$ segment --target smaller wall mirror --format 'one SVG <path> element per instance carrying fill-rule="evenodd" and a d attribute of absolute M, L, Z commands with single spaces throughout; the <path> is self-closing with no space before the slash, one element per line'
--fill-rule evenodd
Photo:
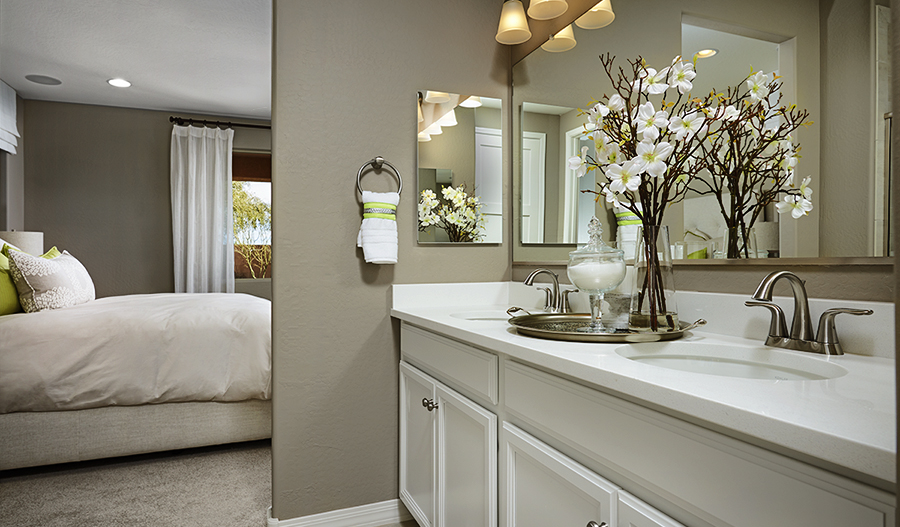
<path fill-rule="evenodd" d="M 503 137 L 500 99 L 428 90 L 417 92 L 417 139 L 418 143 L 417 206 L 418 243 L 480 243 L 497 244 L 503 242 Z"/>

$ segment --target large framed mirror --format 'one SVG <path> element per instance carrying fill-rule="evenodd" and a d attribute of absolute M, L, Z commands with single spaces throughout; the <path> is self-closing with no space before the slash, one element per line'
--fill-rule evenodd
<path fill-rule="evenodd" d="M 417 202 L 418 243 L 467 243 L 498 244 L 503 242 L 503 134 L 501 99 L 431 90 L 423 90 L 417 93 Z"/>
<path fill-rule="evenodd" d="M 808 110 L 812 124 L 797 131 L 793 139 L 802 149 L 796 172 L 799 179 L 811 175 L 814 207 L 810 214 L 797 220 L 776 213 L 773 205 L 759 225 L 757 256 L 788 258 L 865 258 L 893 256 L 890 238 L 889 163 L 885 163 L 890 125 L 890 59 L 888 53 L 890 17 L 888 1 L 861 2 L 849 0 L 781 2 L 774 0 L 749 0 L 745 2 L 718 2 L 710 0 L 638 0 L 614 3 L 616 16 L 612 25 L 589 31 L 573 25 L 576 47 L 558 54 L 538 48 L 513 66 L 513 215 L 514 263 L 562 263 L 576 244 L 583 243 L 585 219 L 595 214 L 603 221 L 607 241 L 615 241 L 616 220 L 603 201 L 579 192 L 596 184 L 576 177 L 565 161 L 586 145 L 582 131 L 585 120 L 578 110 L 611 93 L 611 85 L 597 57 L 609 52 L 620 66 L 639 56 L 656 69 L 668 66 L 676 55 L 690 57 L 703 49 L 716 49 L 716 55 L 697 59 L 694 94 L 738 84 L 752 71 L 776 72 L 781 78 L 783 102 Z M 715 256 L 715 241 L 724 235 L 724 227 L 708 198 L 689 195 L 683 202 L 671 206 L 665 217 L 674 241 L 701 246 L 704 237 L 710 238 L 708 257 Z"/>

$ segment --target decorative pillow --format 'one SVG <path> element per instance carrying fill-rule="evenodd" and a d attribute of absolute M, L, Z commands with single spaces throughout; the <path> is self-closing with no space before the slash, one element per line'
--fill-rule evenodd
<path fill-rule="evenodd" d="M 20 252 L 8 251 L 11 275 L 18 291 L 22 308 L 30 313 L 73 306 L 95 299 L 95 289 L 89 274 L 82 264 L 65 250 L 60 256 L 50 259 L 36 257 Z"/>
<path fill-rule="evenodd" d="M 11 275 L 9 260 L 6 255 L 11 250 L 20 251 L 16 248 L 7 244 L 3 244 L 0 253 L 0 316 L 10 314 L 23 312 L 20 304 L 18 291 Z M 41 257 L 47 259 L 58 257 L 61 253 L 54 246 Z"/>

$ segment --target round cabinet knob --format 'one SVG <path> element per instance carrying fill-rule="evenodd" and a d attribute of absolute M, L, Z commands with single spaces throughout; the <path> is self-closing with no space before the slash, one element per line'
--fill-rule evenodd
<path fill-rule="evenodd" d="M 439 407 L 438 406 L 434 401 L 432 398 L 432 400 L 426 399 L 428 398 L 423 398 L 422 403 L 423 407 L 425 407 L 429 412 Z"/>

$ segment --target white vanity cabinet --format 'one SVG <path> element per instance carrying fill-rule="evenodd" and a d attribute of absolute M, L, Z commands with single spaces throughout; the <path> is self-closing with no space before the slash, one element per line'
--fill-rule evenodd
<path fill-rule="evenodd" d="M 401 331 L 400 396 L 400 496 L 421 527 L 586 527 L 593 524 L 614 527 L 723 527 L 852 525 L 856 527 L 893 527 L 895 514 L 895 495 L 775 450 L 740 440 L 708 423 L 704 426 L 618 396 L 549 367 L 539 367 L 500 351 L 496 353 L 402 322 Z"/>
<path fill-rule="evenodd" d="M 401 406 L 400 433 L 400 497 L 421 527 L 496 526 L 497 450 L 497 416 L 410 365 L 401 362 L 400 371 L 400 402 Z"/>

